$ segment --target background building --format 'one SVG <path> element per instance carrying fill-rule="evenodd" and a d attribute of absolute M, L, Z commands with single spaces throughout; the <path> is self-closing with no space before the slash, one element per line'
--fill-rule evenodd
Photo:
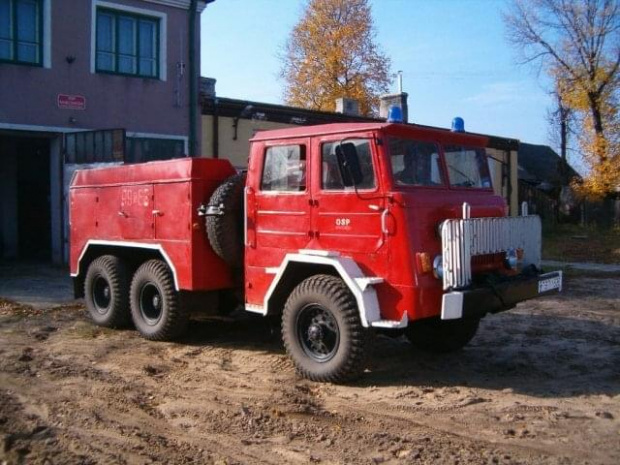
<path fill-rule="evenodd" d="M 76 166 L 101 162 L 135 162 L 200 153 L 200 132 L 190 124 L 199 120 L 197 96 L 199 62 L 200 14 L 210 0 L 0 0 L 0 258 L 41 259 L 61 263 L 66 249 L 66 211 L 63 192 Z"/>
<path fill-rule="evenodd" d="M 359 116 L 356 102 L 348 99 L 339 99 L 336 103 L 337 112 L 333 113 L 309 110 L 298 108 L 229 98 L 217 97 L 215 90 L 215 80 L 210 78 L 201 78 L 202 132 L 202 156 L 229 159 L 236 168 L 246 168 L 249 151 L 249 141 L 257 131 L 304 125 L 321 124 L 333 122 L 354 122 L 385 121 L 390 104 L 403 108 L 403 117 L 407 122 L 407 93 L 401 93 L 382 96 L 380 119 Z M 495 192 L 505 198 L 512 215 L 518 214 L 517 164 L 519 140 L 485 135 L 489 140 L 487 151 Z"/>

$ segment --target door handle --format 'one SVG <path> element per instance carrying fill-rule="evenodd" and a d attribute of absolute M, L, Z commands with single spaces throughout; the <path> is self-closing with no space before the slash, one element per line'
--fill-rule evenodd
<path fill-rule="evenodd" d="M 387 218 L 389 214 L 389 211 L 386 207 L 381 214 L 381 230 L 384 235 L 389 235 L 389 230 L 387 224 Z"/>

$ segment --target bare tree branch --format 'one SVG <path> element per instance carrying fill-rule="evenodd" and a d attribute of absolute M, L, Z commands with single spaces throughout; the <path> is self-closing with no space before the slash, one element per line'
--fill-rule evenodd
<path fill-rule="evenodd" d="M 554 80 L 559 101 L 558 111 L 562 126 L 564 146 L 561 152 L 566 153 L 565 143 L 573 128 L 579 128 L 577 136 L 585 159 L 593 174 L 585 183 L 598 192 L 610 192 L 620 185 L 620 122 L 618 116 L 618 103 L 620 99 L 620 2 L 616 0 L 513 0 L 511 8 L 503 15 L 509 40 L 521 54 L 523 58 L 520 62 L 539 66 Z M 566 120 L 567 108 L 575 116 L 570 126 Z M 559 124 L 553 115 L 554 124 Z"/>

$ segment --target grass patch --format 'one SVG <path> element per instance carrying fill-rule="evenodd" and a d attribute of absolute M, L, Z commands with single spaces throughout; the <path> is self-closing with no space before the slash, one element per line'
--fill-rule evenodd
<path fill-rule="evenodd" d="M 564 280 L 588 278 L 603 279 L 615 279 L 620 278 L 620 273 L 613 272 L 599 271 L 579 269 L 573 267 L 569 265 L 563 265 L 565 266 L 544 267 L 544 272 L 557 271 L 562 271 Z"/>
<path fill-rule="evenodd" d="M 542 252 L 543 259 L 570 262 L 590 262 L 608 264 L 620 264 L 620 229 L 616 228 L 605 229 L 594 227 L 588 227 L 573 225 L 543 225 Z"/>

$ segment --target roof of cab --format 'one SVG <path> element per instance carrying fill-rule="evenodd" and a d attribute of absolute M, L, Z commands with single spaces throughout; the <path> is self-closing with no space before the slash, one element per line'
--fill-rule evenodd
<path fill-rule="evenodd" d="M 271 140 L 285 138 L 305 137 L 312 136 L 351 132 L 370 131 L 384 128 L 393 125 L 393 123 L 386 123 L 371 122 L 367 123 L 334 123 L 286 128 L 272 130 L 258 131 L 251 141 Z"/>
<path fill-rule="evenodd" d="M 364 132 L 378 130 L 390 130 L 402 134 L 409 134 L 413 135 L 421 133 L 430 134 L 439 139 L 443 139 L 448 138 L 452 140 L 475 142 L 481 144 L 485 144 L 489 137 L 478 134 L 463 132 L 453 132 L 447 129 L 411 124 L 376 122 L 351 122 L 349 123 L 335 123 L 305 126 L 271 130 L 258 131 L 254 137 L 250 140 L 251 142 L 284 139 L 298 138 L 334 134 L 343 134 L 357 132 Z"/>

